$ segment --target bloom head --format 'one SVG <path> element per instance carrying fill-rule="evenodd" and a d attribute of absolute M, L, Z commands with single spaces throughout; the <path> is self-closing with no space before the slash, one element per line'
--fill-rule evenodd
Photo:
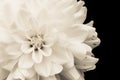
<path fill-rule="evenodd" d="M 96 29 L 90 26 L 92 26 L 92 22 L 91 22 L 87 24 L 82 24 L 85 20 L 87 11 L 86 7 L 84 7 L 84 1 L 81 1 L 77 2 L 77 0 L 50 0 L 52 1 L 46 0 L 6 0 L 1 3 L 0 4 L 0 65 L 0 75 L 3 74 L 0 77 L 1 80 L 5 79 L 8 80 L 20 79 L 21 80 L 62 80 L 61 76 L 66 78 L 64 79 L 69 80 L 80 80 L 84 79 L 83 72 L 86 71 L 95 69 L 95 64 L 97 63 L 98 59 L 94 57 L 93 56 L 92 49 L 97 46 L 99 45 L 100 41 L 95 30 Z"/>

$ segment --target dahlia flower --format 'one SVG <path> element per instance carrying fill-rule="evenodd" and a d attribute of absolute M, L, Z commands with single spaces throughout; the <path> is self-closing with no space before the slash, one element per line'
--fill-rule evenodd
<path fill-rule="evenodd" d="M 91 50 L 100 44 L 100 40 L 97 36 L 97 32 L 93 26 L 93 21 L 92 21 L 87 24 L 83 24 L 86 18 L 87 9 L 84 5 L 84 1 L 80 0 L 82 1 L 77 2 L 77 0 L 4 0 L 0 0 L 0 80 L 84 80 L 84 72 L 87 71 L 95 69 L 95 65 L 98 61 L 98 57 L 96 59 L 94 55 Z"/>

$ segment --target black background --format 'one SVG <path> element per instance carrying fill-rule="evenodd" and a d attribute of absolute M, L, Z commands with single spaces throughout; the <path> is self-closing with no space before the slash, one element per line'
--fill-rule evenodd
<path fill-rule="evenodd" d="M 116 21 L 117 17 L 115 17 L 117 14 L 117 10 L 114 8 L 117 8 L 113 5 L 116 3 L 112 0 L 111 1 L 109 0 L 105 2 L 105 0 L 84 0 L 85 2 L 85 6 L 86 6 L 88 10 L 87 18 L 85 22 L 86 23 L 90 21 L 90 20 L 94 20 L 95 24 L 94 22 L 94 28 L 95 26 L 97 33 L 98 31 L 98 36 L 101 40 L 101 42 L 100 46 L 96 47 L 93 51 L 94 55 L 100 59 L 95 70 L 91 71 L 85 73 L 85 76 L 86 80 L 120 80 L 115 78 L 117 78 L 117 75 L 116 75 L 119 69 L 120 68 L 117 68 L 119 64 L 118 64 L 120 60 L 116 60 L 119 59 L 116 55 L 120 52 L 118 50 L 117 52 L 117 47 L 119 47 L 117 40 L 118 39 L 120 35 L 118 34 L 117 33 L 117 27 L 119 26 L 115 25 L 118 23 Z M 115 45 L 116 44 L 118 45 Z"/>

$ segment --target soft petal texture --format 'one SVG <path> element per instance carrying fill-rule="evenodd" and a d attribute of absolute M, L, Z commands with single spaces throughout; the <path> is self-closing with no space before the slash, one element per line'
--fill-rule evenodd
<path fill-rule="evenodd" d="M 7 43 L 8 43 L 12 42 L 12 38 L 7 30 L 1 27 L 0 28 L 0 42 Z"/>
<path fill-rule="evenodd" d="M 81 28 L 81 25 L 73 25 L 73 26 L 68 28 L 64 28 L 62 32 L 66 33 L 65 34 L 68 38 L 68 40 L 73 41 L 77 41 L 82 42 L 86 39 L 88 35 L 88 31 L 85 29 L 84 29 L 83 25 Z"/>
<path fill-rule="evenodd" d="M 66 71 L 65 69 L 61 74 L 66 78 L 69 80 L 81 80 L 81 76 L 75 67 L 72 67 L 72 68 Z"/>
<path fill-rule="evenodd" d="M 18 65 L 20 68 L 31 68 L 32 67 L 34 63 L 32 59 L 31 55 L 22 55 L 19 60 Z"/>
<path fill-rule="evenodd" d="M 19 45 L 16 43 L 12 43 L 8 45 L 7 45 L 5 49 L 7 55 L 12 59 L 16 59 L 22 55 L 22 52 L 20 50 L 20 45 Z M 12 45 L 12 46 L 11 47 L 11 45 Z M 16 49 L 15 50 L 15 48 L 16 48 Z"/>
<path fill-rule="evenodd" d="M 92 48 L 87 45 L 82 43 L 83 44 L 76 42 L 72 43 L 71 44 L 68 48 L 73 52 L 73 54 L 75 57 L 76 58 L 80 60 L 83 60 L 86 56 L 86 55 L 89 51 L 90 53 L 92 49 L 90 49 Z"/>
<path fill-rule="evenodd" d="M 19 61 L 17 60 L 13 60 L 9 61 L 2 66 L 2 68 L 6 69 L 4 70 L 12 71 L 17 63 Z"/>
<path fill-rule="evenodd" d="M 11 72 L 8 76 L 6 80 L 12 80 L 16 79 L 25 80 L 25 78 L 22 73 L 18 70 L 14 70 L 16 71 Z"/>
<path fill-rule="evenodd" d="M 21 50 L 24 52 L 22 53 L 29 54 L 33 51 L 33 48 L 30 48 L 30 45 L 26 43 L 27 44 L 23 44 L 21 47 Z"/>
<path fill-rule="evenodd" d="M 22 73 L 25 78 L 29 79 L 33 77 L 34 77 L 35 73 L 35 72 L 33 68 L 27 69 L 25 69 L 19 68 L 19 72 Z"/>
<path fill-rule="evenodd" d="M 89 39 L 84 42 L 93 48 L 97 47 L 100 43 L 101 42 L 99 38 L 95 38 L 97 39 L 90 39 L 92 40 Z"/>
<path fill-rule="evenodd" d="M 87 12 L 87 8 L 86 7 L 82 7 L 75 15 L 75 18 L 79 20 L 76 20 L 77 23 L 83 23 L 85 21 Z"/>
<path fill-rule="evenodd" d="M 19 14 L 18 12 L 16 23 L 19 29 L 25 31 L 30 30 L 33 26 L 34 25 L 33 22 L 34 22 L 31 17 L 29 13 L 27 11 L 23 10 L 19 10 Z"/>
<path fill-rule="evenodd" d="M 5 70 L 0 67 L 0 80 L 4 80 L 6 77 L 7 79 L 7 77 L 9 73 L 7 70 Z"/>
<path fill-rule="evenodd" d="M 52 53 L 52 49 L 50 48 L 44 48 L 43 51 L 44 51 L 43 54 L 45 56 L 50 56 Z"/>
<path fill-rule="evenodd" d="M 31 78 L 26 78 L 29 80 L 39 80 L 39 76 L 36 74 Z"/>
<path fill-rule="evenodd" d="M 41 50 L 40 49 L 37 51 L 33 51 L 32 56 L 33 61 L 36 63 L 41 63 L 43 59 L 43 55 L 41 54 L 46 54 Z"/>
<path fill-rule="evenodd" d="M 52 76 L 59 73 L 63 70 L 63 67 L 61 65 L 54 63 L 52 63 L 52 67 L 50 75 L 51 73 L 51 77 Z"/>
<path fill-rule="evenodd" d="M 18 79 L 23 80 L 73 80 L 84 80 L 84 77 L 83 72 L 95 69 L 95 65 L 98 61 L 98 59 L 94 57 L 93 56 L 92 49 L 99 45 L 100 44 L 100 40 L 95 29 L 92 20 L 90 23 L 84 24 L 83 24 L 86 18 L 87 14 L 87 9 L 84 5 L 84 1 L 82 0 L 81 0 L 77 2 L 77 0 L 0 0 L 0 75 L 0 79 L 4 80 L 4 78 L 8 78 L 5 80 L 14 80 Z M 11 72 L 6 74 L 4 69 L 8 70 Z M 34 44 L 33 45 L 31 49 L 29 43 L 36 43 Z M 60 77 L 56 77 L 57 74 Z M 45 42 L 42 43 L 41 40 Z M 39 37 L 38 39 L 37 41 L 37 37 Z M 34 39 L 33 37 L 35 37 L 35 40 Z M 33 42 L 30 41 L 34 40 Z M 40 47 L 43 46 L 43 48 Z"/>
<path fill-rule="evenodd" d="M 67 51 L 68 50 L 60 46 L 58 46 L 57 43 L 54 47 L 52 55 L 47 58 L 49 61 L 60 64 L 65 65 L 67 68 L 67 66 L 72 67 L 74 64 L 73 60 L 74 61 L 73 59 L 73 54 L 72 56 L 71 52 Z"/>
<path fill-rule="evenodd" d="M 46 77 L 50 76 L 52 65 L 53 64 L 48 61 L 41 61 L 43 62 L 39 64 L 35 64 L 35 71 L 40 75 Z"/>
<path fill-rule="evenodd" d="M 76 66 L 78 69 L 83 69 L 88 70 L 86 69 L 90 70 L 88 69 L 92 70 L 92 68 L 95 69 L 93 68 L 98 61 L 98 59 L 90 56 L 85 56 L 87 57 L 78 63 L 77 61 Z"/>
<path fill-rule="evenodd" d="M 58 79 L 54 76 L 49 76 L 51 77 L 42 77 L 42 79 L 40 80 L 56 80 Z"/>

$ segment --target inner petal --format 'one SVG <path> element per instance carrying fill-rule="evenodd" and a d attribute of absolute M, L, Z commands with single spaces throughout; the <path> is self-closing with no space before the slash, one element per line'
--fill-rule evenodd
<path fill-rule="evenodd" d="M 45 56 L 50 56 L 52 53 L 52 49 L 50 48 L 44 48 L 43 51 L 42 55 L 43 54 Z"/>
<path fill-rule="evenodd" d="M 31 44 L 27 43 L 26 43 L 21 46 L 21 50 L 24 52 L 22 53 L 29 54 L 33 51 L 33 48 Z"/>
<path fill-rule="evenodd" d="M 32 56 L 32 58 L 35 63 L 41 63 L 41 62 L 43 58 L 42 54 L 44 53 L 39 49 L 37 48 L 33 51 Z"/>

